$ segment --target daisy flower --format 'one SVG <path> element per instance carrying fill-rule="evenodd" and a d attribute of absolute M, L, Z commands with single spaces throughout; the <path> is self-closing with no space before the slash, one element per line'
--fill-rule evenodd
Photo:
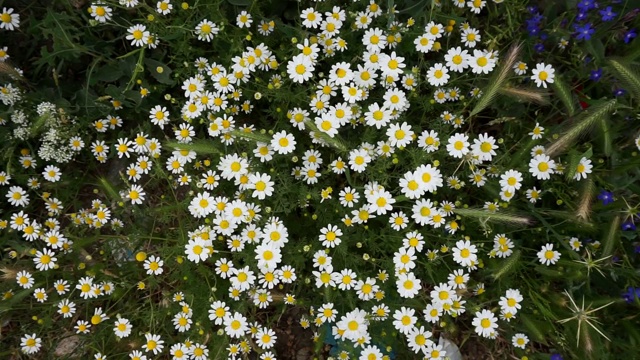
<path fill-rule="evenodd" d="M 293 152 L 295 149 L 296 141 L 293 135 L 288 133 L 284 130 L 274 134 L 272 139 L 270 143 L 271 147 L 279 154 L 287 154 Z"/>
<path fill-rule="evenodd" d="M 470 151 L 469 148 L 468 135 L 461 133 L 457 133 L 448 138 L 447 150 L 450 156 L 457 158 L 461 158 L 465 156 Z"/>
<path fill-rule="evenodd" d="M 448 81 L 450 77 L 448 74 L 448 70 L 442 63 L 437 63 L 428 70 L 427 75 L 427 80 L 431 86 L 440 86 L 445 85 Z"/>
<path fill-rule="evenodd" d="M 129 320 L 125 318 L 119 318 L 115 321 L 113 330 L 116 336 L 120 338 L 124 338 L 128 337 L 131 333 L 132 329 L 132 326 Z"/>
<path fill-rule="evenodd" d="M 524 349 L 529 342 L 529 341 L 528 337 L 524 334 L 520 333 L 518 333 L 512 336 L 512 345 L 519 348 Z"/>
<path fill-rule="evenodd" d="M 476 313 L 471 325 L 474 326 L 477 334 L 486 338 L 490 337 L 498 328 L 497 319 L 493 313 L 489 310 L 485 309 Z"/>
<path fill-rule="evenodd" d="M 8 8 L 8 10 L 5 6 L 0 14 L 0 29 L 4 29 L 12 31 L 19 27 L 20 23 L 20 15 L 14 12 L 14 8 Z"/>
<path fill-rule="evenodd" d="M 198 36 L 198 40 L 209 42 L 219 33 L 219 27 L 214 23 L 206 19 L 204 19 L 196 26 L 195 31 L 196 35 Z"/>
<path fill-rule="evenodd" d="M 10 204 L 17 207 L 17 206 L 26 207 L 29 203 L 29 196 L 24 189 L 18 186 L 11 186 L 8 191 L 6 195 Z"/>
<path fill-rule="evenodd" d="M 149 352 L 153 352 L 154 355 L 157 355 L 162 352 L 162 351 L 164 347 L 164 341 L 162 340 L 161 339 L 160 335 L 151 334 L 146 332 L 145 336 L 146 342 L 142 347 L 145 351 Z"/>
<path fill-rule="evenodd" d="M 537 254 L 539 261 L 543 264 L 549 266 L 550 264 L 554 264 L 558 261 L 560 257 L 560 253 L 553 249 L 553 244 L 547 243 L 542 248 Z"/>
<path fill-rule="evenodd" d="M 163 262 L 160 258 L 153 255 L 152 255 L 147 259 L 146 259 L 143 265 L 144 269 L 147 270 L 146 274 L 151 275 L 159 275 L 163 273 Z"/>
<path fill-rule="evenodd" d="M 33 354 L 38 353 L 42 345 L 42 340 L 36 336 L 35 332 L 33 335 L 25 334 L 25 336 L 21 338 L 21 344 L 20 344 L 22 352 L 26 354 Z"/>
<path fill-rule="evenodd" d="M 103 23 L 111 19 L 112 9 L 101 2 L 97 2 L 99 3 L 93 4 L 90 8 L 90 13 L 92 17 L 96 20 L 101 23 Z"/>
<path fill-rule="evenodd" d="M 173 8 L 173 6 L 170 2 L 170 0 L 161 0 L 163 1 L 158 1 L 157 4 L 156 10 L 159 14 L 164 15 L 166 15 L 170 13 Z"/>
<path fill-rule="evenodd" d="M 462 72 L 469 67 L 469 56 L 468 52 L 460 47 L 450 48 L 445 56 L 446 66 L 452 71 L 458 72 Z"/>
<path fill-rule="evenodd" d="M 536 123 L 536 125 L 534 128 L 528 135 L 532 136 L 532 139 L 536 140 L 537 139 L 541 139 L 544 134 L 544 129 L 546 129 L 538 124 L 540 123 Z"/>
<path fill-rule="evenodd" d="M 587 174 L 591 174 L 593 166 L 590 160 L 585 157 L 582 157 L 579 163 L 576 168 L 576 171 L 573 178 L 575 180 L 587 179 Z"/>
<path fill-rule="evenodd" d="M 547 83 L 553 83 L 555 76 L 555 72 L 554 68 L 550 65 L 543 63 L 536 64 L 536 68 L 532 70 L 531 80 L 536 82 L 537 87 L 542 87 L 547 88 Z"/>
<path fill-rule="evenodd" d="M 477 262 L 477 250 L 476 246 L 471 244 L 469 240 L 458 240 L 456 244 L 452 251 L 454 261 L 460 265 L 467 267 L 471 266 Z"/>
<path fill-rule="evenodd" d="M 554 160 L 551 160 L 549 156 L 542 154 L 544 155 L 537 155 L 530 160 L 529 165 L 529 170 L 531 174 L 539 180 L 546 180 L 550 179 L 550 175 L 553 174 L 556 168 L 556 164 Z"/>
<path fill-rule="evenodd" d="M 225 333 L 229 336 L 233 338 L 239 338 L 243 336 L 249 329 L 247 319 L 239 313 L 235 312 L 232 314 L 228 314 L 223 320 L 223 325 L 225 329 Z"/>
<path fill-rule="evenodd" d="M 399 274 L 396 283 L 396 287 L 400 296 L 404 298 L 414 298 L 422 288 L 419 280 L 415 276 L 412 272 L 407 272 L 409 273 Z"/>
<path fill-rule="evenodd" d="M 302 25 L 307 28 L 313 28 L 317 29 L 322 21 L 322 14 L 316 11 L 312 8 L 307 8 L 302 11 L 300 15 L 301 19 L 303 19 Z"/>
<path fill-rule="evenodd" d="M 127 29 L 128 33 L 126 37 L 127 40 L 131 40 L 131 45 L 141 47 L 147 45 L 150 34 L 149 31 L 147 31 L 145 26 L 141 24 L 137 24 Z"/>
<path fill-rule="evenodd" d="M 54 252 L 46 248 L 41 251 L 37 251 L 33 260 L 36 265 L 36 269 L 42 271 L 53 269 L 55 267 L 57 259 Z"/>
<path fill-rule="evenodd" d="M 243 11 L 237 16 L 236 21 L 236 25 L 240 28 L 249 28 L 253 22 L 252 17 L 247 11 Z"/>
<path fill-rule="evenodd" d="M 472 69 L 472 73 L 477 74 L 487 74 L 492 71 L 495 66 L 496 61 L 495 57 L 492 57 L 490 53 L 485 51 L 474 50 L 474 54 L 469 58 L 469 64 Z"/>
<path fill-rule="evenodd" d="M 417 317 L 415 315 L 415 310 L 411 308 L 403 307 L 400 309 L 395 311 L 393 317 L 394 319 L 393 324 L 396 329 L 401 333 L 406 335 L 410 333 L 413 329 L 417 321 Z"/>

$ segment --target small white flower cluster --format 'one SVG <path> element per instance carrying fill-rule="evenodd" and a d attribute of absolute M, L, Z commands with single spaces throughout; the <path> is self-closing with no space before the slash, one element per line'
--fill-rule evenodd
<path fill-rule="evenodd" d="M 0 87 L 0 101 L 5 105 L 9 106 L 13 105 L 18 102 L 21 98 L 21 94 L 19 89 L 12 86 L 13 85 L 9 83 Z"/>

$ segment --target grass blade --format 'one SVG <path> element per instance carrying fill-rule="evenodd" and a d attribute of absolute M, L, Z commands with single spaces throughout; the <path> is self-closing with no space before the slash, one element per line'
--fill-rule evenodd
<path fill-rule="evenodd" d="M 516 44 L 510 48 L 501 64 L 493 73 L 488 82 L 488 86 L 485 90 L 483 95 L 476 104 L 472 111 L 470 112 L 469 117 L 476 115 L 487 107 L 492 103 L 499 91 L 504 85 L 508 77 L 512 70 L 512 68 L 515 63 L 522 46 L 521 44 Z"/>
<path fill-rule="evenodd" d="M 635 98 L 640 100 L 640 74 L 633 68 L 619 59 L 609 59 L 608 63 L 610 67 L 609 68 L 620 82 L 624 85 L 625 90 L 626 90 Z"/>
<path fill-rule="evenodd" d="M 560 76 L 556 76 L 552 85 L 555 94 L 561 101 L 565 107 L 569 116 L 573 116 L 576 111 L 576 103 L 575 99 L 571 90 L 564 82 Z"/>
<path fill-rule="evenodd" d="M 517 87 L 506 87 L 499 90 L 499 94 L 512 97 L 522 101 L 536 103 L 540 105 L 547 105 L 549 102 L 548 97 L 548 93 L 543 91 L 529 89 Z"/>
<path fill-rule="evenodd" d="M 454 212 L 462 216 L 470 217 L 475 218 L 481 221 L 494 222 L 505 223 L 515 225 L 531 225 L 534 221 L 528 217 L 502 212 L 491 213 L 486 210 L 482 209 L 455 209 Z"/>
<path fill-rule="evenodd" d="M 615 98 L 604 103 L 593 106 L 579 114 L 578 118 L 562 136 L 549 146 L 546 152 L 550 157 L 555 157 L 565 149 L 574 143 L 579 137 L 590 129 L 597 122 L 607 117 L 614 108 L 617 102 Z"/>

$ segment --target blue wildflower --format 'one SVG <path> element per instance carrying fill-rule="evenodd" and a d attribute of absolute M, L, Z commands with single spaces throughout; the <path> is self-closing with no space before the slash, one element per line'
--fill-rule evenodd
<path fill-rule="evenodd" d="M 634 253 L 640 253 L 640 245 L 635 245 L 634 248 Z"/>
<path fill-rule="evenodd" d="M 590 80 L 597 82 L 601 79 L 602 75 L 602 69 L 600 68 L 591 71 L 590 76 Z"/>
<path fill-rule="evenodd" d="M 634 231 L 636 230 L 636 226 L 633 222 L 629 221 L 625 221 L 627 222 L 622 223 L 621 227 L 622 231 Z"/>
<path fill-rule="evenodd" d="M 622 294 L 622 298 L 629 304 L 633 302 L 636 298 L 640 298 L 640 288 L 628 287 L 626 292 Z"/>
<path fill-rule="evenodd" d="M 591 38 L 591 34 L 592 36 L 595 31 L 596 30 L 592 28 L 590 23 L 588 23 L 583 26 L 575 25 L 574 24 L 574 28 L 577 33 L 576 39 L 579 40 L 590 40 Z"/>
<path fill-rule="evenodd" d="M 614 96 L 618 97 L 622 96 L 626 94 L 626 90 L 622 88 L 617 88 L 619 89 L 615 89 L 613 93 Z"/>
<path fill-rule="evenodd" d="M 577 6 L 581 11 L 582 12 L 586 12 L 592 9 L 596 8 L 596 4 L 594 0 L 581 0 L 577 5 Z"/>
<path fill-rule="evenodd" d="M 586 20 L 588 16 L 589 15 L 585 12 L 579 12 L 576 17 L 576 21 L 577 21 L 581 22 Z"/>
<path fill-rule="evenodd" d="M 538 43 L 534 46 L 534 50 L 539 53 L 544 51 L 544 44 L 542 43 Z"/>
<path fill-rule="evenodd" d="M 597 197 L 597 199 L 602 201 L 603 205 L 607 205 L 613 202 L 614 201 L 613 194 L 614 193 L 604 190 L 603 189 Z"/>
<path fill-rule="evenodd" d="M 613 20 L 617 15 L 617 13 L 613 12 L 611 6 L 609 6 L 604 9 L 599 11 L 599 12 L 602 17 L 602 21 L 607 22 Z"/>
<path fill-rule="evenodd" d="M 628 44 L 629 43 L 636 37 L 637 37 L 637 33 L 635 28 L 628 31 L 624 34 L 624 42 Z"/>
<path fill-rule="evenodd" d="M 555 353 L 551 355 L 550 360 L 564 360 L 561 354 Z"/>

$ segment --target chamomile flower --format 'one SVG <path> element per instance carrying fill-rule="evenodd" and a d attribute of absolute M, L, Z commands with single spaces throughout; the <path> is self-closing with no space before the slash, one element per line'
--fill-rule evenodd
<path fill-rule="evenodd" d="M 243 336 L 249 329 L 248 323 L 246 318 L 241 314 L 237 312 L 232 313 L 234 314 L 227 314 L 223 320 L 223 325 L 225 328 L 225 333 L 232 338 L 239 338 Z"/>
<path fill-rule="evenodd" d="M 462 50 L 460 46 L 455 48 L 450 48 L 444 58 L 446 62 L 446 66 L 452 71 L 461 73 L 467 68 L 469 67 L 469 60 L 470 56 L 466 50 Z"/>
<path fill-rule="evenodd" d="M 21 344 L 20 344 L 22 352 L 26 354 L 34 354 L 39 352 L 42 345 L 42 340 L 34 333 L 30 335 L 25 333 L 25 336 L 21 338 Z"/>
<path fill-rule="evenodd" d="M 521 333 L 518 333 L 512 336 L 512 345 L 515 347 L 522 348 L 520 349 L 525 349 L 527 344 L 529 343 L 529 339 L 526 335 Z"/>
<path fill-rule="evenodd" d="M 19 186 L 11 186 L 8 191 L 6 195 L 10 204 L 14 206 L 26 207 L 29 203 L 29 196 L 24 189 Z"/>
<path fill-rule="evenodd" d="M 116 321 L 115 321 L 113 330 L 116 336 L 120 338 L 125 338 L 129 336 L 131 334 L 132 330 L 132 326 L 129 320 L 128 319 L 119 317 Z"/>
<path fill-rule="evenodd" d="M 441 63 L 436 63 L 428 70 L 427 75 L 427 80 L 431 86 L 441 86 L 447 84 L 450 77 L 448 73 L 449 70 Z"/>
<path fill-rule="evenodd" d="M 495 66 L 496 62 L 496 58 L 491 56 L 491 53 L 484 51 L 474 50 L 474 54 L 469 59 L 469 64 L 474 74 L 487 74 L 492 71 Z"/>
<path fill-rule="evenodd" d="M 582 157 L 577 165 L 573 179 L 576 180 L 586 179 L 588 173 L 589 175 L 592 171 L 593 165 L 591 164 L 591 160 L 587 159 L 586 157 Z"/>
<path fill-rule="evenodd" d="M 198 36 L 198 40 L 209 42 L 217 35 L 220 29 L 216 24 L 206 19 L 204 19 L 196 26 L 195 31 L 196 35 Z"/>
<path fill-rule="evenodd" d="M 390 125 L 386 132 L 388 138 L 391 145 L 392 146 L 399 148 L 405 147 L 410 144 L 413 140 L 414 133 L 411 129 L 411 127 L 408 123 L 404 122 L 402 124 L 398 124 L 394 123 Z"/>
<path fill-rule="evenodd" d="M 308 80 L 313 76 L 313 72 L 315 69 L 311 59 L 301 54 L 295 56 L 288 62 L 287 67 L 287 71 L 290 77 L 293 81 L 298 83 L 302 83 Z"/>
<path fill-rule="evenodd" d="M 145 335 L 146 343 L 141 347 L 147 352 L 153 352 L 154 355 L 157 355 L 162 352 L 162 351 L 164 347 L 164 342 L 159 335 L 147 333 Z"/>
<path fill-rule="evenodd" d="M 360 173 L 364 171 L 369 163 L 372 161 L 372 157 L 369 154 L 369 152 L 363 149 L 355 149 L 349 152 L 349 163 L 351 170 Z"/>
<path fill-rule="evenodd" d="M 462 266 L 468 267 L 473 265 L 473 264 L 477 263 L 477 250 L 476 246 L 471 244 L 470 240 L 458 240 L 456 244 L 452 251 L 453 253 L 453 258 L 455 262 Z"/>
<path fill-rule="evenodd" d="M 57 259 L 54 252 L 46 248 L 41 251 L 37 251 L 33 260 L 36 266 L 36 270 L 44 271 L 52 269 L 55 267 Z"/>
<path fill-rule="evenodd" d="M 486 133 L 479 135 L 478 139 L 474 139 L 474 143 L 471 147 L 471 150 L 474 156 L 477 156 L 480 161 L 491 161 L 496 154 L 495 150 L 499 148 L 494 138 Z"/>
<path fill-rule="evenodd" d="M 447 150 L 450 156 L 457 158 L 461 158 L 465 156 L 470 151 L 469 148 L 468 135 L 461 133 L 457 133 L 448 138 Z"/>
<path fill-rule="evenodd" d="M 550 175 L 554 173 L 556 168 L 556 163 L 549 156 L 542 154 L 544 155 L 537 155 L 532 158 L 529 163 L 529 170 L 531 174 L 539 180 L 546 180 L 550 179 Z"/>
<path fill-rule="evenodd" d="M 0 14 L 0 29 L 4 29 L 12 31 L 19 27 L 20 23 L 20 15 L 14 12 L 14 8 L 9 8 L 3 7 L 2 11 Z"/>
<path fill-rule="evenodd" d="M 498 328 L 497 319 L 493 313 L 489 310 L 484 309 L 476 313 L 471 325 L 475 327 L 475 332 L 479 335 L 486 338 L 490 337 Z"/>
<path fill-rule="evenodd" d="M 274 151 L 280 154 L 289 154 L 295 150 L 296 141 L 293 135 L 288 133 L 284 130 L 274 134 L 270 144 Z"/>
<path fill-rule="evenodd" d="M 432 50 L 435 40 L 427 33 L 419 36 L 413 42 L 415 46 L 417 51 L 423 53 L 427 53 L 431 50 Z"/>
<path fill-rule="evenodd" d="M 547 84 L 553 83 L 555 76 L 555 69 L 551 65 L 543 63 L 536 64 L 536 68 L 532 70 L 531 80 L 535 82 L 538 87 L 542 87 L 547 88 Z"/>
<path fill-rule="evenodd" d="M 132 46 L 142 47 L 146 45 L 148 41 L 150 35 L 149 31 L 147 31 L 145 26 L 141 24 L 137 24 L 127 29 L 128 35 L 127 33 L 126 39 L 131 41 Z"/>
<path fill-rule="evenodd" d="M 553 249 L 553 244 L 547 243 L 542 248 L 537 254 L 539 261 L 543 264 L 548 266 L 551 264 L 555 264 L 560 258 L 560 253 Z"/>
<path fill-rule="evenodd" d="M 111 19 L 112 9 L 108 6 L 101 2 L 96 3 L 91 5 L 90 9 L 90 13 L 93 18 L 99 22 L 103 23 Z"/>
<path fill-rule="evenodd" d="M 473 48 L 475 47 L 477 43 L 481 41 L 481 36 L 478 30 L 469 27 L 462 30 L 461 35 L 461 39 L 468 48 Z"/>
<path fill-rule="evenodd" d="M 393 324 L 396 329 L 401 333 L 406 335 L 412 331 L 417 321 L 417 317 L 415 315 L 415 310 L 411 308 L 403 307 L 395 311 L 393 317 L 394 319 Z"/>
<path fill-rule="evenodd" d="M 523 179 L 522 173 L 516 170 L 509 170 L 501 176 L 500 184 L 501 188 L 513 193 L 517 190 L 519 190 L 522 185 L 521 183 Z"/>
<path fill-rule="evenodd" d="M 237 16 L 236 21 L 236 25 L 240 28 L 250 28 L 251 25 L 253 21 L 252 17 L 247 11 L 243 11 Z"/>
<path fill-rule="evenodd" d="M 399 274 L 396 283 L 396 287 L 400 296 L 404 298 L 414 298 L 419 292 L 422 288 L 420 281 L 411 271 L 407 273 Z"/>

